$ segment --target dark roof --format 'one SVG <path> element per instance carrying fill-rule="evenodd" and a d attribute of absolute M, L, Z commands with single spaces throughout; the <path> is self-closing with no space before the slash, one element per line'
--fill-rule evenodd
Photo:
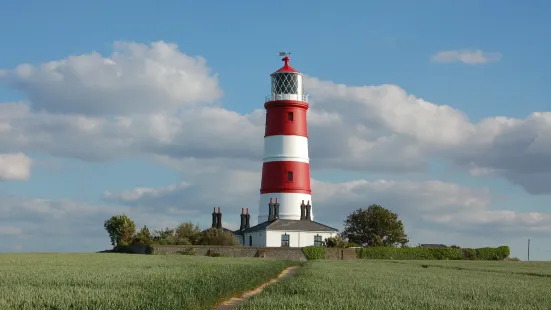
<path fill-rule="evenodd" d="M 423 247 L 432 248 L 447 248 L 447 246 L 442 244 L 422 244 L 419 246 Z"/>
<path fill-rule="evenodd" d="M 240 234 L 246 232 L 250 232 L 267 230 L 290 231 L 339 231 L 336 229 L 328 226 L 314 221 L 304 220 L 296 220 L 276 219 L 271 221 L 267 221 L 254 226 L 242 231 L 237 230 L 233 233 Z"/>

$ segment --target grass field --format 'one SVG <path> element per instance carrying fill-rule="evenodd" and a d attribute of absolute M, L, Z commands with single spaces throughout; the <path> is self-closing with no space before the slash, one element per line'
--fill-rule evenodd
<path fill-rule="evenodd" d="M 418 309 L 503 309 L 507 310 L 530 309 L 551 309 L 551 263 L 494 262 L 474 261 L 387 261 L 360 260 L 356 261 L 312 261 L 298 271 L 295 277 L 268 287 L 263 292 L 236 309 Z"/>
<path fill-rule="evenodd" d="M 0 310 L 17 309 L 202 309 L 209 309 L 219 301 L 254 287 L 281 272 L 290 263 L 282 261 L 251 259 L 235 259 L 183 256 L 128 255 L 120 254 L 0 254 Z"/>
<path fill-rule="evenodd" d="M 248 258 L 215 258 L 178 255 L 170 256 L 108 254 L 0 254 L 0 309 L 210 309 L 219 302 L 256 286 L 277 274 L 292 263 L 282 261 Z M 359 260 L 355 261 L 311 261 L 301 267 L 295 277 L 270 286 L 237 309 L 469 309 L 551 309 L 551 263 L 494 262 L 476 261 L 392 261 Z"/>

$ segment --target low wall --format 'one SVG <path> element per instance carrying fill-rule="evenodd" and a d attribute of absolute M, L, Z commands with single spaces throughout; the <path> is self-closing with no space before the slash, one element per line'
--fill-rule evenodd
<path fill-rule="evenodd" d="M 340 260 L 344 259 L 346 260 L 353 259 L 357 259 L 356 250 L 352 248 L 326 248 L 326 259 L 333 260 Z"/>
<path fill-rule="evenodd" d="M 307 260 L 301 248 L 280 248 L 260 247 L 238 246 L 210 246 L 188 245 L 153 245 L 153 254 L 160 255 L 181 255 L 185 253 L 189 253 L 188 255 L 206 256 L 210 253 L 216 253 L 228 257 L 261 257 L 279 259 L 303 261 Z"/>

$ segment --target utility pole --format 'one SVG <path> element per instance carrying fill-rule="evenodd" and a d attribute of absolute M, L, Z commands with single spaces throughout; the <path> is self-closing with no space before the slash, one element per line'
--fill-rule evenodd
<path fill-rule="evenodd" d="M 530 260 L 530 239 L 528 239 L 528 263 Z"/>

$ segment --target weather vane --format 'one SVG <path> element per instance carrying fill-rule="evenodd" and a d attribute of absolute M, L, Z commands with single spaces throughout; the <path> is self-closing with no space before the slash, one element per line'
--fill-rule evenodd
<path fill-rule="evenodd" d="M 279 56 L 286 56 L 291 55 L 291 52 L 279 52 Z"/>

